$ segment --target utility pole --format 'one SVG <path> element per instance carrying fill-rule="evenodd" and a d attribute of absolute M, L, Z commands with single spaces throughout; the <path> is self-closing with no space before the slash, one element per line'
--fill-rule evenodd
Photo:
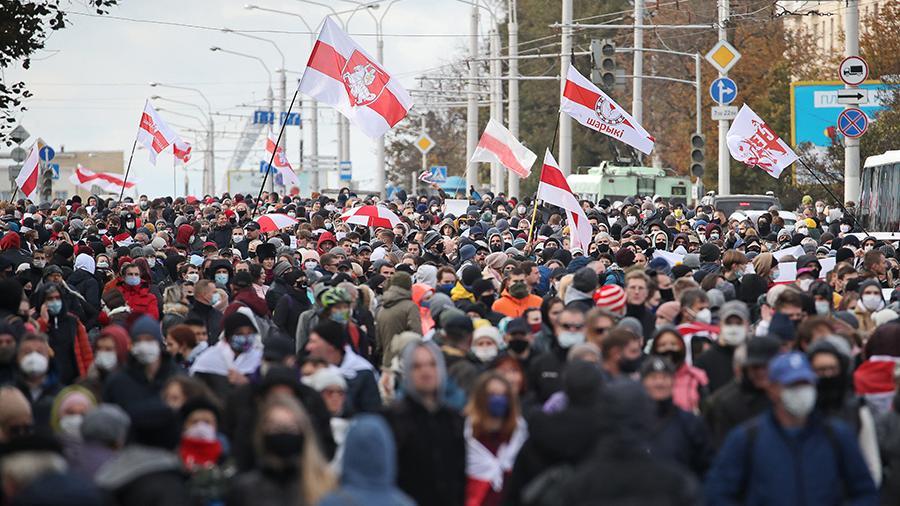
<path fill-rule="evenodd" d="M 719 120 L 718 127 L 718 195 L 730 195 L 730 156 L 727 144 L 727 134 L 730 122 L 726 120 Z M 718 0 L 718 30 L 719 40 L 727 40 L 726 26 L 730 15 L 730 11 L 729 0 Z M 720 72 L 718 77 L 727 77 L 727 72 Z"/>
<path fill-rule="evenodd" d="M 633 73 L 633 92 L 632 115 L 639 124 L 642 123 L 643 107 L 642 93 L 643 87 L 643 51 L 644 35 L 642 26 L 643 24 L 644 0 L 634 0 L 634 21 L 635 25 L 634 32 Z"/>
<path fill-rule="evenodd" d="M 380 198 L 386 197 L 385 150 L 385 138 L 382 134 L 376 142 L 376 170 L 375 175 L 376 189 L 379 193 Z M 380 23 L 378 29 L 379 35 L 376 42 L 376 56 L 379 64 L 383 66 L 384 54 L 384 42 L 380 32 Z"/>
<path fill-rule="evenodd" d="M 288 122 L 287 114 L 288 108 L 286 92 L 286 70 L 284 67 L 284 62 L 282 62 L 282 67 L 280 71 L 279 95 L 281 114 L 278 115 L 279 119 L 282 113 L 285 117 L 283 121 Z M 284 153 L 287 153 L 287 129 L 286 127 L 283 133 L 282 133 L 279 145 L 282 149 Z M 282 181 L 284 193 L 287 193 L 287 186 Z M 273 179 L 273 189 L 274 187 L 274 176 Z"/>
<path fill-rule="evenodd" d="M 518 47 L 517 0 L 509 0 L 508 19 L 508 54 L 510 58 L 508 64 L 508 74 L 510 78 L 508 85 L 509 108 L 508 113 L 508 127 L 513 136 L 518 139 L 519 135 L 519 103 L 518 72 Z M 520 177 L 510 171 L 508 182 L 508 197 L 519 197 Z"/>
<path fill-rule="evenodd" d="M 573 0 L 562 0 L 562 13 L 561 18 L 562 22 L 561 35 L 560 80 L 560 96 L 561 96 L 566 82 L 568 70 L 571 63 L 572 42 Z M 559 112 L 559 162 L 560 168 L 564 175 L 570 175 L 572 162 L 572 126 L 570 117 L 563 112 Z"/>
<path fill-rule="evenodd" d="M 411 175 L 412 179 L 411 185 L 412 189 L 412 195 L 415 196 L 417 195 L 417 190 L 418 176 L 415 172 Z M 421 172 L 418 174 L 424 173 L 427 169 L 427 156 L 426 151 L 422 151 L 421 156 Z M 421 118 L 420 128 L 421 130 L 421 134 L 426 134 L 426 115 L 422 113 Z"/>
<path fill-rule="evenodd" d="M 311 105 L 310 120 L 310 147 L 309 152 L 310 168 L 310 193 L 319 191 L 322 187 L 320 184 L 320 174 L 318 144 L 318 108 L 316 100 L 310 100 Z"/>
<path fill-rule="evenodd" d="M 854 201 L 858 202 L 860 195 L 860 139 L 852 138 L 844 136 L 845 149 L 844 202 Z M 847 0 L 844 13 L 845 49 L 845 57 L 854 56 L 859 56 L 859 0 Z M 845 85 L 847 89 L 857 88 L 857 86 Z"/>
<path fill-rule="evenodd" d="M 215 160 L 214 137 L 214 123 L 211 113 L 208 118 L 207 144 L 208 150 L 204 155 L 204 164 L 205 168 L 204 172 L 205 180 L 205 192 L 211 195 L 215 195 L 215 181 L 216 177 L 215 172 Z"/>
<path fill-rule="evenodd" d="M 466 155 L 466 182 L 468 187 L 475 187 L 479 186 L 478 169 L 478 163 L 471 163 L 471 158 L 476 148 L 478 140 L 478 106 L 476 92 L 477 88 L 478 46 L 478 8 L 477 3 L 473 5 L 470 22 L 469 47 L 469 66 L 467 108 L 467 132 Z"/>
<path fill-rule="evenodd" d="M 499 25 L 492 19 L 495 22 L 490 34 L 490 51 L 492 59 L 490 63 L 491 75 L 494 79 L 491 82 L 491 118 L 503 125 L 503 87 L 501 79 L 502 64 L 500 60 L 500 48 L 501 42 L 499 30 Z M 491 179 L 492 183 L 491 188 L 495 195 L 501 192 L 505 186 L 505 180 L 503 172 L 505 170 L 498 162 L 491 162 Z"/>
<path fill-rule="evenodd" d="M 273 193 L 275 190 L 275 173 L 273 167 L 268 167 L 267 170 L 271 171 L 267 180 L 266 186 L 269 193 Z M 270 85 L 267 92 L 267 110 L 274 113 L 274 105 L 273 103 L 274 99 L 272 89 Z M 276 127 L 281 127 L 277 117 L 279 115 L 275 115 L 276 117 L 275 124 L 276 122 Z"/>

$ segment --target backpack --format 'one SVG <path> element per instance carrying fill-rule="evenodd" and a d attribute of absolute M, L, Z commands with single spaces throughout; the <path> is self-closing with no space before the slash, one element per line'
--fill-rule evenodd
<path fill-rule="evenodd" d="M 560 464 L 549 468 L 540 473 L 523 488 L 521 496 L 523 504 L 530 506 L 555 506 L 565 504 L 566 495 L 571 486 L 571 481 L 575 468 L 569 464 Z"/>

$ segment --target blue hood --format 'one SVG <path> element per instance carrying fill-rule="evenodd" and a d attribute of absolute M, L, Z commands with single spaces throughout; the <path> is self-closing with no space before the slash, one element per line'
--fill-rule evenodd
<path fill-rule="evenodd" d="M 394 439 L 385 421 L 377 415 L 359 415 L 353 422 L 348 432 L 345 445 L 343 460 L 343 471 L 341 479 L 342 485 L 370 488 L 379 488 L 387 486 L 393 486 L 396 478 L 396 452 Z"/>

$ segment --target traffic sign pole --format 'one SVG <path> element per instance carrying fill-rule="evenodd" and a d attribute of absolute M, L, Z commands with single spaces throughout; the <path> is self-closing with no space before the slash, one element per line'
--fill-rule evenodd
<path fill-rule="evenodd" d="M 859 138 L 845 137 L 845 151 L 844 202 L 858 201 L 860 194 L 860 143 Z M 847 0 L 844 13 L 845 57 L 859 56 L 859 0 Z M 845 89 L 857 89 L 857 86 L 846 84 Z M 845 112 L 853 107 L 847 106 Z M 841 76 L 842 81 L 845 76 Z"/>
<path fill-rule="evenodd" d="M 718 126 L 718 195 L 730 195 L 730 156 L 727 145 L 727 134 L 729 127 L 729 121 L 725 120 L 719 120 Z M 729 15 L 730 6 L 728 0 L 718 0 L 718 29 L 719 41 L 727 41 L 726 25 Z M 719 73 L 720 78 L 727 78 L 727 69 Z"/>

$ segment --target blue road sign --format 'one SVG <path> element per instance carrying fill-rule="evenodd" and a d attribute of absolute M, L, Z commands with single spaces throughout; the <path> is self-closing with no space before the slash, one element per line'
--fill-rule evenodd
<path fill-rule="evenodd" d="M 280 122 L 285 124 L 288 126 L 298 126 L 301 124 L 300 115 L 298 112 L 291 112 L 286 121 L 285 120 L 287 113 L 285 112 L 281 112 L 280 117 Z"/>
<path fill-rule="evenodd" d="M 838 128 L 846 137 L 853 138 L 859 138 L 865 133 L 868 127 L 868 118 L 864 112 L 857 108 L 848 108 L 841 113 L 838 118 Z"/>
<path fill-rule="evenodd" d="M 431 177 L 431 181 L 435 183 L 442 183 L 446 182 L 447 178 L 447 166 L 430 166 Z"/>
<path fill-rule="evenodd" d="M 718 103 L 723 105 L 727 105 L 734 101 L 737 95 L 738 88 L 734 80 L 726 77 L 722 77 L 715 80 L 711 83 L 709 92 L 713 100 Z"/>
<path fill-rule="evenodd" d="M 339 181 L 351 181 L 352 177 L 352 165 L 351 161 L 339 161 Z"/>
<path fill-rule="evenodd" d="M 253 120 L 253 124 L 273 124 L 275 119 L 275 113 L 272 111 L 258 110 L 254 111 Z"/>
<path fill-rule="evenodd" d="M 55 157 L 55 151 L 48 145 L 46 145 L 41 148 L 39 152 L 39 156 L 42 161 L 47 162 L 51 160 Z"/>
<path fill-rule="evenodd" d="M 54 176 L 51 178 L 54 180 L 59 180 L 60 178 L 60 168 L 59 164 L 57 164 L 53 163 L 48 165 L 54 172 Z"/>
<path fill-rule="evenodd" d="M 261 160 L 260 162 L 259 169 L 259 173 L 262 174 L 266 173 L 268 168 L 269 170 L 271 167 L 268 162 L 268 160 Z"/>

